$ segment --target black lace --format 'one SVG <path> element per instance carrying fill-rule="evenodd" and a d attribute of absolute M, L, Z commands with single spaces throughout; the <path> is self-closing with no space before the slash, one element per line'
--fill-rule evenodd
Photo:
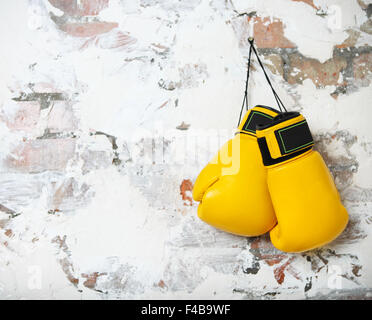
<path fill-rule="evenodd" d="M 248 60 L 247 77 L 246 78 L 245 91 L 242 105 L 239 117 L 238 127 L 239 125 L 241 120 L 242 114 L 244 107 L 245 104 L 247 112 L 248 110 L 248 84 L 250 72 L 251 61 L 251 57 L 252 51 L 254 52 L 256 56 L 260 66 L 262 69 L 264 73 L 266 79 L 274 95 L 276 101 L 278 105 L 280 112 L 287 111 L 287 110 L 273 87 L 264 67 L 260 59 L 256 49 L 254 46 L 254 39 L 250 37 L 248 40 L 250 45 L 249 55 Z"/>

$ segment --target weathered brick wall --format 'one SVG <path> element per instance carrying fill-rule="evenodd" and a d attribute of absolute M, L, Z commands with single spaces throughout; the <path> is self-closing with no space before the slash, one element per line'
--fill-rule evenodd
<path fill-rule="evenodd" d="M 251 0 L 213 1 L 103 0 L 18 0 L 0 2 L 0 40 L 2 45 L 0 68 L 0 298 L 258 298 L 372 298 L 372 263 L 370 255 L 372 212 L 372 133 L 370 129 L 372 62 L 372 2 L 368 0 Z M 334 177 L 344 204 L 350 213 L 350 223 L 345 231 L 335 242 L 321 249 L 301 254 L 288 254 L 277 251 L 266 236 L 248 239 L 219 232 L 196 218 L 197 203 L 192 201 L 191 190 L 197 174 L 224 141 L 228 139 L 238 119 L 244 86 L 249 35 L 253 35 L 260 54 L 281 97 L 288 109 L 300 111 L 307 117 L 316 140 L 316 147 L 322 154 Z M 254 61 L 249 92 L 250 104 L 276 105 L 258 65 Z"/>

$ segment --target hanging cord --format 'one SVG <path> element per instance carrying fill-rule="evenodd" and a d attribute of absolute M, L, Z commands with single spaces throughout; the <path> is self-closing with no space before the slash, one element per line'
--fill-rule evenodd
<path fill-rule="evenodd" d="M 245 88 L 245 92 L 241 109 L 239 117 L 238 127 L 239 126 L 241 119 L 242 114 L 244 107 L 244 103 L 246 107 L 246 110 L 248 110 L 248 84 L 250 69 L 251 59 L 252 47 L 251 45 L 249 52 L 248 63 L 246 81 Z"/>
<path fill-rule="evenodd" d="M 264 67 L 254 46 L 254 40 L 251 36 L 248 40 L 250 44 L 250 48 L 248 62 L 247 78 L 246 79 L 245 92 L 239 118 L 238 127 L 239 125 L 241 120 L 242 112 L 244 107 L 244 103 L 246 106 L 246 110 L 248 110 L 248 85 L 249 75 L 251 60 L 251 54 L 252 50 L 253 50 L 256 56 L 260 66 L 264 73 L 266 79 L 268 83 L 272 90 L 275 99 L 278 105 L 280 112 L 287 111 L 287 110 L 273 87 Z"/>
<path fill-rule="evenodd" d="M 284 111 L 287 111 L 283 103 L 274 89 L 269 78 L 263 65 L 253 44 L 254 39 L 253 38 L 249 38 L 248 40 L 251 46 L 263 71 L 267 81 L 269 84 L 271 88 L 278 105 L 279 108 L 282 113 L 284 108 Z"/>

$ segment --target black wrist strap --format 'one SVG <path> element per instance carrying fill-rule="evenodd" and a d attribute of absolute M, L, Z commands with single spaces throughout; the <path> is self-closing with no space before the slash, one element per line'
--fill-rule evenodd
<path fill-rule="evenodd" d="M 314 142 L 310 129 L 305 118 L 297 112 L 284 112 L 277 116 L 268 125 L 262 124 L 258 124 L 256 132 L 258 137 L 257 141 L 260 149 L 264 165 L 267 166 L 283 162 L 298 156 L 312 149 Z"/>
<path fill-rule="evenodd" d="M 248 110 L 248 86 L 250 71 L 251 61 L 251 57 L 252 51 L 254 52 L 261 68 L 263 71 L 266 79 L 273 93 L 275 99 L 281 112 L 286 111 L 287 111 L 282 101 L 281 100 L 273 87 L 264 67 L 260 59 L 256 49 L 254 46 L 254 40 L 251 36 L 248 40 L 250 44 L 250 47 L 248 61 L 247 74 L 245 87 L 245 91 L 242 105 L 239 117 L 238 126 L 239 126 L 241 119 L 244 107 L 244 105 L 246 106 L 246 110 Z"/>

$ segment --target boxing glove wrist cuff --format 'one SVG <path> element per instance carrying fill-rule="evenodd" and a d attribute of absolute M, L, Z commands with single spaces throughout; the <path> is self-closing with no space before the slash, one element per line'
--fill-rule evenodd
<path fill-rule="evenodd" d="M 306 120 L 302 115 L 297 112 L 285 112 L 275 117 L 270 124 L 258 124 L 256 128 L 257 141 L 260 149 L 264 165 L 267 166 L 283 162 L 296 157 L 310 150 L 314 144 L 312 136 Z"/>
<path fill-rule="evenodd" d="M 259 124 L 266 125 L 270 124 L 273 120 L 279 113 L 277 110 L 266 106 L 258 105 L 248 111 L 239 125 L 236 134 L 240 133 L 249 135 L 256 136 L 256 126 Z"/>

